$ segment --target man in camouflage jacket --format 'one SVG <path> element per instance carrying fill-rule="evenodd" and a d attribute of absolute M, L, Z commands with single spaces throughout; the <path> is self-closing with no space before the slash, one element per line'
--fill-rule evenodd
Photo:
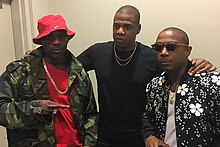
<path fill-rule="evenodd" d="M 44 57 L 43 45 L 32 52 L 23 59 L 12 62 L 6 67 L 6 71 L 0 76 L 0 125 L 6 127 L 8 143 L 10 147 L 51 147 L 56 146 L 56 138 L 54 130 L 54 123 L 52 120 L 52 115 L 44 115 L 43 112 L 42 100 L 50 100 L 46 76 L 42 61 Z M 69 96 L 70 108 L 73 114 L 73 120 L 79 133 L 79 138 L 84 146 L 95 146 L 97 137 L 97 109 L 90 79 L 82 66 L 74 56 L 66 49 L 64 54 L 68 68 L 68 90 L 67 92 Z M 71 35 L 69 39 L 71 39 Z M 39 40 L 35 41 L 35 43 Z"/>
<path fill-rule="evenodd" d="M 46 99 L 50 99 L 47 87 L 46 79 L 43 67 L 41 60 L 42 60 L 41 48 L 38 49 L 33 51 L 31 54 L 20 61 L 16 61 L 9 64 L 0 79 L 0 123 L 7 128 L 8 138 L 9 143 L 19 146 L 25 146 L 24 143 L 28 146 L 42 142 L 47 140 L 51 146 L 55 144 L 55 140 L 53 128 L 53 123 L 51 119 L 45 118 L 41 115 L 41 106 L 40 108 L 37 98 Z M 68 51 L 66 54 L 69 66 L 69 92 L 72 111 L 76 114 L 74 119 L 80 132 L 82 139 L 86 136 L 88 136 L 90 141 L 91 141 L 97 137 L 94 131 L 94 124 L 96 120 L 96 109 L 95 100 L 93 96 L 92 87 L 88 76 L 81 65 L 72 54 Z"/>

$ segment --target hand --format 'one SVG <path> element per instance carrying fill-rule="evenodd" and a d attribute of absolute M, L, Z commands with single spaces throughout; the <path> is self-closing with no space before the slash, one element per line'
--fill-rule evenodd
<path fill-rule="evenodd" d="M 192 62 L 193 66 L 189 69 L 188 74 L 192 76 L 193 75 L 196 73 L 209 72 L 215 71 L 217 68 L 214 66 L 208 61 L 204 59 L 192 59 Z"/>
<path fill-rule="evenodd" d="M 25 54 L 20 58 L 22 59 L 29 55 L 33 50 L 29 50 L 25 52 Z"/>
<path fill-rule="evenodd" d="M 145 144 L 145 147 L 169 147 L 169 145 L 168 145 L 163 141 L 154 136 L 151 135 L 144 140 Z"/>
<path fill-rule="evenodd" d="M 40 104 L 42 107 L 42 114 L 44 115 L 48 115 L 54 113 L 55 115 L 58 110 L 58 108 L 60 108 L 65 109 L 70 107 L 67 105 L 62 105 L 49 100 L 41 100 Z"/>

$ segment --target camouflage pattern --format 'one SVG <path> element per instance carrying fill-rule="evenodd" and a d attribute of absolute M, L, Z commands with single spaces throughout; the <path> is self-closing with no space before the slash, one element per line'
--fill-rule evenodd
<path fill-rule="evenodd" d="M 56 146 L 56 142 L 53 122 L 51 117 L 46 117 L 42 116 L 41 111 L 42 109 L 39 104 L 39 99 L 50 99 L 46 81 L 46 78 L 42 61 L 42 47 L 40 47 L 24 58 L 24 59 L 12 62 L 6 67 L 6 71 L 0 76 L 0 125 L 6 127 L 7 133 L 8 143 L 10 147 L 51 147 Z M 98 114 L 91 83 L 88 75 L 75 57 L 67 50 L 66 57 L 69 68 L 68 74 L 69 76 L 68 81 L 70 100 L 71 108 L 74 114 L 74 119 L 82 141 L 85 146 L 93 147 L 96 143 L 97 135 L 97 128 Z"/>

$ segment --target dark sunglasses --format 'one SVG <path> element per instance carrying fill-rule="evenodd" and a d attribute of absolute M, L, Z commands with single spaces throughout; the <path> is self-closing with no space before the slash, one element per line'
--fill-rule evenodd
<path fill-rule="evenodd" d="M 160 43 L 156 43 L 152 45 L 151 45 L 153 49 L 157 52 L 161 52 L 165 46 L 168 52 L 169 51 L 173 51 L 178 47 L 176 46 L 181 46 L 190 47 L 188 45 L 175 42 L 169 42 L 165 44 Z"/>

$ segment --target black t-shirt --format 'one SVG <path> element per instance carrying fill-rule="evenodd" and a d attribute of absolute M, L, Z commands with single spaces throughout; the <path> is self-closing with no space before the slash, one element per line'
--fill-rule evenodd
<path fill-rule="evenodd" d="M 152 78 L 160 73 L 158 67 L 158 63 L 156 59 L 156 55 L 154 51 L 150 48 L 138 42 L 137 48 L 131 61 L 128 65 L 124 66 L 120 66 L 116 61 L 114 54 L 113 47 L 114 42 L 110 41 L 105 43 L 98 43 L 90 47 L 77 57 L 82 62 L 84 67 L 87 71 L 91 70 L 95 70 L 97 80 L 98 92 L 98 97 L 100 117 L 99 122 L 99 139 L 104 141 L 112 143 L 117 142 L 128 142 L 134 140 L 140 139 L 141 135 L 140 135 L 142 127 L 141 121 L 141 117 L 145 107 L 146 101 L 145 91 L 146 85 Z M 119 52 L 118 51 L 119 56 L 127 53 Z M 132 53 L 128 53 L 129 55 Z"/>

